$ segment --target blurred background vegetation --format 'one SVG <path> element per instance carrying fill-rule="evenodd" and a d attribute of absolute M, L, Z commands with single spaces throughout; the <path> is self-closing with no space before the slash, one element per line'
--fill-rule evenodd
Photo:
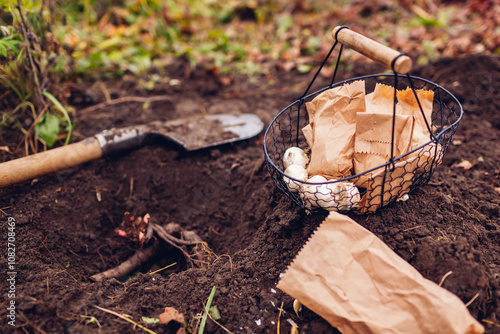
<path fill-rule="evenodd" d="M 369 1 L 287 0 L 264 1 L 259 0 L 59 0 L 0 0 L 0 107 L 2 111 L 0 130 L 15 129 L 23 133 L 22 145 L 27 154 L 53 145 L 58 139 L 66 143 L 70 140 L 73 125 L 71 119 L 72 109 L 68 104 L 63 82 L 90 82 L 105 78 L 119 78 L 125 75 L 140 75 L 153 67 L 159 72 L 174 59 L 183 58 L 193 66 L 202 66 L 212 74 L 253 75 L 295 70 L 302 73 L 310 72 L 324 58 L 332 44 L 331 29 L 338 25 L 347 25 L 352 29 L 408 54 L 422 65 L 440 57 L 450 57 L 473 53 L 500 54 L 500 6 L 497 0 L 439 1 L 435 0 L 400 1 L 380 0 Z M 362 56 L 346 50 L 349 62 L 366 61 Z M 0 150 L 8 152 L 10 146 L 0 146 Z"/>

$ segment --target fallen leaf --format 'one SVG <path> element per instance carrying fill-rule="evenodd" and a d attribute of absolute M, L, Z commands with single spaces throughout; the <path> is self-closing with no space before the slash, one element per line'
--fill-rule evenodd
<path fill-rule="evenodd" d="M 183 314 L 178 312 L 175 308 L 171 307 L 166 307 L 164 313 L 163 313 L 159 315 L 160 323 L 166 325 L 170 323 L 171 321 L 175 321 L 181 325 L 179 329 L 177 330 L 176 334 L 185 334 L 184 322 L 184 318 Z"/>
<path fill-rule="evenodd" d="M 10 153 L 10 150 L 8 146 L 0 146 L 0 150 Z"/>
<path fill-rule="evenodd" d="M 495 187 L 494 190 L 498 193 L 496 194 L 500 195 L 500 187 Z"/>
<path fill-rule="evenodd" d="M 472 168 L 475 165 L 473 164 L 467 160 L 463 160 L 462 162 L 454 164 L 450 167 L 455 168 L 460 167 L 465 169 L 463 170 L 468 170 Z"/>
<path fill-rule="evenodd" d="M 227 86 L 231 84 L 232 80 L 231 78 L 227 76 L 222 76 L 224 77 L 220 77 L 219 80 L 220 84 L 224 86 Z"/>
<path fill-rule="evenodd" d="M 216 305 L 212 305 L 214 306 L 211 306 L 208 312 L 211 318 L 217 321 L 221 319 L 221 316 L 219 311 Z"/>

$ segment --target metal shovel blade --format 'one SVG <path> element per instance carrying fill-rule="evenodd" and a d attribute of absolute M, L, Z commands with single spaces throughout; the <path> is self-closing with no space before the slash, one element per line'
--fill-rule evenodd
<path fill-rule="evenodd" d="M 154 122 L 147 125 L 150 127 L 150 133 L 154 133 L 173 141 L 181 146 L 188 151 L 192 151 L 251 138 L 259 134 L 264 129 L 264 124 L 257 115 L 250 114 L 230 115 L 225 113 L 220 115 L 210 115 L 190 117 L 166 122 Z"/>
<path fill-rule="evenodd" d="M 160 136 L 176 143 L 187 151 L 192 151 L 247 139 L 251 138 L 259 134 L 264 129 L 264 124 L 258 116 L 253 114 L 221 114 L 217 115 L 206 115 L 196 116 L 168 121 L 155 121 L 147 124 L 103 131 L 95 136 L 99 142 L 104 156 L 114 153 L 123 151 L 144 145 L 147 138 L 153 135 Z"/>
<path fill-rule="evenodd" d="M 181 146 L 186 150 L 191 151 L 223 144 L 247 139 L 251 138 L 259 134 L 263 129 L 264 125 L 260 118 L 253 114 L 243 114 L 237 115 L 221 114 L 219 115 L 212 115 L 198 116 L 165 122 L 163 123 L 159 122 L 151 123 L 151 132 L 164 137 L 175 142 Z"/>

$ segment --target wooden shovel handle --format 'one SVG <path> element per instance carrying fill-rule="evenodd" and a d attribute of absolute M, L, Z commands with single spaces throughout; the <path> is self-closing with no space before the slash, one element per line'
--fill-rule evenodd
<path fill-rule="evenodd" d="M 101 145 L 96 138 L 89 138 L 80 142 L 61 147 L 18 159 L 5 162 L 0 164 L 0 188 L 35 178 L 47 174 L 69 167 L 100 158 L 102 155 Z"/>
<path fill-rule="evenodd" d="M 395 59 L 394 67 L 394 71 L 400 74 L 406 74 L 412 69 L 412 59 L 405 55 L 401 55 L 401 53 L 353 31 L 345 27 L 338 26 L 333 29 L 332 34 L 333 38 L 345 45 L 392 70 L 392 64 Z"/>

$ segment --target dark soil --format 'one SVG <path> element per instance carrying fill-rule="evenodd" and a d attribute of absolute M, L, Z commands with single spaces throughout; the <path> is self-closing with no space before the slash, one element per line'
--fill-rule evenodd
<path fill-rule="evenodd" d="M 116 333 L 143 332 L 131 324 L 98 309 L 94 305 L 128 315 L 140 322 L 142 317 L 156 318 L 168 305 L 182 312 L 190 329 L 194 329 L 213 286 L 217 287 L 213 303 L 221 313 L 220 323 L 234 333 L 275 333 L 282 302 L 281 333 L 289 333 L 291 326 L 287 319 L 294 319 L 302 333 L 331 333 L 335 331 L 328 323 L 310 311 L 304 309 L 297 318 L 292 308 L 292 298 L 275 288 L 279 278 L 325 215 L 305 213 L 275 188 L 265 167 L 261 136 L 252 140 L 189 153 L 161 139 L 140 149 L 102 159 L 0 190 L 2 215 L 2 246 L 7 251 L 7 216 L 16 220 L 16 333 Z M 412 73 L 438 83 L 451 91 L 463 104 L 465 114 L 452 145 L 429 183 L 411 194 L 408 201 L 395 203 L 373 215 L 351 217 L 378 236 L 425 277 L 437 283 L 451 270 L 443 285 L 466 303 L 480 293 L 468 308 L 473 316 L 483 323 L 488 333 L 500 333 L 500 192 L 500 168 L 500 57 L 469 56 L 463 58 L 443 59 Z M 268 124 L 276 113 L 300 96 L 312 76 L 293 73 L 279 73 L 274 76 L 233 79 L 231 84 L 200 69 L 190 70 L 187 65 L 177 63 L 159 73 L 168 79 L 156 84 L 154 91 L 147 91 L 134 79 L 104 83 L 112 97 L 129 96 L 168 95 L 168 99 L 145 104 L 133 102 L 112 105 L 90 112 L 83 108 L 103 101 L 103 97 L 87 88 L 89 84 L 72 84 L 70 101 L 77 107 L 77 141 L 108 128 L 179 118 L 203 113 L 248 112 L 257 114 Z M 200 235 L 217 255 L 207 267 L 188 268 L 179 251 L 168 249 L 130 277 L 93 282 L 91 276 L 121 263 L 134 253 L 136 245 L 116 235 L 115 231 L 127 211 L 136 216 L 148 213 L 158 223 L 176 222 Z M 13 332 L 6 321 L 8 284 L 1 279 L 1 332 Z M 343 78 L 370 73 L 376 66 L 354 66 L 354 72 L 341 72 Z M 174 328 L 148 323 L 147 327 L 159 333 L 174 333 Z M 216 323 L 208 321 L 205 333 L 225 333 Z M 475 165 L 467 170 L 455 165 L 464 159 Z M 4 135 L 5 143 L 16 143 L 18 138 Z M 7 272 L 6 256 L 2 255 L 2 272 Z M 175 266 L 153 274 L 148 274 L 175 262 Z"/>

